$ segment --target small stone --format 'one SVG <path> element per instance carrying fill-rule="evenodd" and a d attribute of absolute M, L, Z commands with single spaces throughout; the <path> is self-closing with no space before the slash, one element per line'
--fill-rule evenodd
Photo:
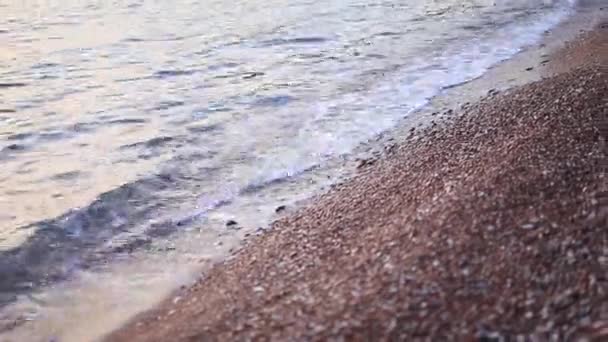
<path fill-rule="evenodd" d="M 481 332 L 477 334 L 477 341 L 480 342 L 501 342 L 505 341 L 505 337 L 500 333 L 498 332 Z"/>
<path fill-rule="evenodd" d="M 549 310 L 548 306 L 544 306 L 541 311 L 541 317 L 544 321 L 545 320 L 549 317 Z"/>
<path fill-rule="evenodd" d="M 373 159 L 364 159 L 360 161 L 357 167 L 358 168 L 362 168 L 366 166 L 371 165 L 375 162 Z"/>
<path fill-rule="evenodd" d="M 279 206 L 275 209 L 275 213 L 279 213 L 285 210 L 286 210 L 286 206 L 285 205 L 281 205 Z"/>
<path fill-rule="evenodd" d="M 528 224 L 524 224 L 520 227 L 523 229 L 528 230 L 534 229 L 536 226 L 536 224 L 532 223 L 526 223 Z"/>
<path fill-rule="evenodd" d="M 229 227 L 235 226 L 239 223 L 237 221 L 233 220 L 229 220 L 226 222 L 226 226 Z"/>

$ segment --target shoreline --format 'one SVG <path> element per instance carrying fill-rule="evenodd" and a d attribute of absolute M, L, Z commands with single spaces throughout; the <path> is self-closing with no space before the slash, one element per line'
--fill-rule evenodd
<path fill-rule="evenodd" d="M 359 174 L 273 224 L 276 228 L 250 242 L 226 262 L 215 265 L 197 285 L 177 293 L 155 309 L 142 315 L 107 337 L 111 341 L 275 338 L 384 337 L 411 337 L 422 336 L 471 338 L 518 335 L 548 334 L 557 329 L 561 337 L 606 332 L 608 308 L 597 303 L 605 302 L 606 282 L 598 272 L 606 260 L 600 247 L 606 244 L 601 228 L 607 214 L 603 209 L 602 168 L 602 126 L 592 120 L 606 120 L 601 94 L 606 92 L 606 28 L 599 27 L 594 32 L 584 33 L 533 71 L 538 79 L 553 76 L 489 97 L 476 104 L 461 103 L 463 116 L 448 109 L 442 122 L 427 119 L 428 127 L 418 121 L 400 128 L 406 141 L 390 136 L 378 144 L 388 151 L 380 158 L 362 162 Z M 496 74 L 529 62 L 516 55 L 515 61 L 496 68 L 469 87 L 487 88 Z M 550 115 L 532 115 L 537 111 L 558 115 L 570 107 L 582 111 L 578 120 L 549 120 Z M 541 273 L 553 275 L 560 281 L 548 280 L 552 288 L 549 296 L 543 293 Z M 581 310 L 587 313 L 580 320 L 567 319 Z M 463 313 L 460 328 L 451 320 Z M 565 314 L 551 311 L 565 303 Z M 553 273 L 558 260 L 562 275 Z M 467 92 L 467 85 L 451 91 Z M 523 76 L 511 81 L 527 83 Z M 562 248 L 559 239 L 570 243 Z M 585 89 L 590 83 L 596 92 Z M 589 231 L 578 232 L 585 225 Z"/>

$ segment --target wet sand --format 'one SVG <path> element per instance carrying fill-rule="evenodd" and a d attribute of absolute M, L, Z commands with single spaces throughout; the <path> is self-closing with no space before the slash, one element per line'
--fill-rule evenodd
<path fill-rule="evenodd" d="M 271 231 L 251 241 L 233 257 L 209 270 L 194 287 L 181 290 L 154 310 L 143 314 L 106 338 L 110 341 L 185 341 L 271 339 L 321 340 L 330 339 L 367 340 L 385 339 L 416 340 L 575 340 L 579 336 L 598 341 L 608 339 L 608 228 L 606 136 L 608 132 L 608 28 L 601 24 L 595 31 L 584 34 L 545 62 L 549 77 L 502 93 L 491 92 L 487 98 L 458 112 L 437 113 L 443 120 L 422 130 L 413 130 L 406 142 L 392 145 L 382 157 L 361 163 L 360 174 L 316 199 L 308 206 L 274 223 Z"/>

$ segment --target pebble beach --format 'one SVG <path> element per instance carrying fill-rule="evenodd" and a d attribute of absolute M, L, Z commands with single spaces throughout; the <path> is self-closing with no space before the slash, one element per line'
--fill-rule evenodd
<path fill-rule="evenodd" d="M 592 31 L 582 33 L 544 61 L 546 72 L 542 80 L 500 92 L 494 91 L 477 103 L 435 114 L 438 120 L 425 128 L 413 129 L 405 140 L 386 147 L 384 155 L 361 162 L 357 175 L 273 223 L 270 231 L 251 240 L 230 258 L 210 268 L 194 286 L 183 288 L 152 310 L 139 315 L 128 324 L 106 337 L 106 341 L 362 340 L 603 341 L 608 339 L 608 226 L 606 137 L 608 126 L 608 24 L 601 23 Z"/>

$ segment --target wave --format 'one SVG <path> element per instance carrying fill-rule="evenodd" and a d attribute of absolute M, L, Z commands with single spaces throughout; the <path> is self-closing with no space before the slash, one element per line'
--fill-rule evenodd
<path fill-rule="evenodd" d="M 202 179 L 187 167 L 195 161 L 189 158 L 169 160 L 170 170 L 130 183 L 103 194 L 87 206 L 72 210 L 56 218 L 45 220 L 23 228 L 35 230 L 26 242 L 10 250 L 0 251 L 0 305 L 13 301 L 17 295 L 68 278 L 75 270 L 92 267 L 118 253 L 127 253 L 144 248 L 157 238 L 170 236 L 187 226 L 199 223 L 208 213 L 231 203 L 238 197 L 257 192 L 269 186 L 276 185 L 319 167 L 329 158 L 351 151 L 359 143 L 393 127 L 402 117 L 426 105 L 430 99 L 453 86 L 467 82 L 484 74 L 489 68 L 510 57 L 541 38 L 544 31 L 556 25 L 570 13 L 572 7 L 555 10 L 530 24 L 514 23 L 506 25 L 485 40 L 474 40 L 465 44 L 455 45 L 434 55 L 416 59 L 396 72 L 394 77 L 360 94 L 348 94 L 322 104 L 312 104 L 319 119 L 302 128 L 288 147 L 291 151 L 298 151 L 295 157 L 269 155 L 254 164 L 257 171 L 244 180 L 222 181 L 227 169 L 235 165 L 222 165 L 222 169 L 209 170 Z M 353 114 L 324 126 L 319 123 L 335 109 L 353 110 Z M 191 71 L 162 70 L 154 74 L 160 78 L 189 75 Z M 272 41 L 273 44 L 322 43 L 318 38 L 292 41 Z M 159 146 L 170 141 L 170 137 L 161 137 L 143 143 L 152 146 Z M 204 182 L 211 193 L 196 196 L 195 191 Z M 374 104 L 373 108 L 358 105 L 362 97 Z M 578 1 L 570 0 L 570 5 L 574 7 Z M 310 146 L 309 141 L 317 141 L 316 145 Z M 189 203 L 192 208 L 183 210 Z"/>

